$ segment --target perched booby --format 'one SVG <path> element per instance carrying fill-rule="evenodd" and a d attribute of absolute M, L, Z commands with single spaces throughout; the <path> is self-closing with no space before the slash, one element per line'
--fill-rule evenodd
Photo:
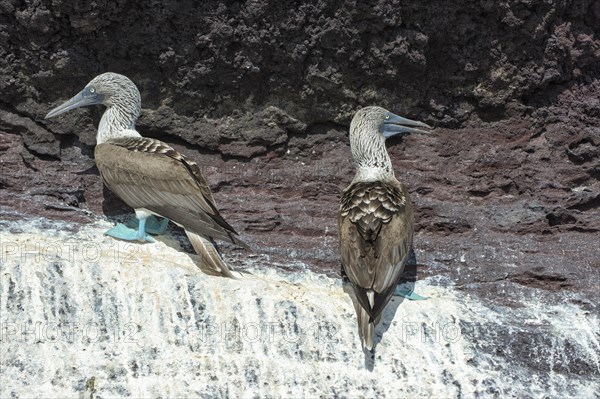
<path fill-rule="evenodd" d="M 359 110 L 351 121 L 350 130 L 350 144 L 356 170 L 356 174 L 350 185 L 342 192 L 338 217 L 340 248 L 343 268 L 351 284 L 357 300 L 355 306 L 361 339 L 364 347 L 368 350 L 373 349 L 374 328 L 380 321 L 381 314 L 394 292 L 409 255 L 413 238 L 413 213 L 408 191 L 404 185 L 395 178 L 392 164 L 385 145 L 386 139 L 400 133 L 428 133 L 415 127 L 431 128 L 424 123 L 407 119 L 396 115 L 380 107 L 371 106 Z"/>
<path fill-rule="evenodd" d="M 220 215 L 208 185 L 197 164 L 167 144 L 155 139 L 143 137 L 135 130 L 135 123 L 141 111 L 141 97 L 136 85 L 125 76 L 114 73 L 102 73 L 89 82 L 82 91 L 66 102 L 50 111 L 45 118 L 50 118 L 79 107 L 103 103 L 107 107 L 99 123 L 95 153 L 95 160 L 105 185 L 133 209 L 140 223 L 136 232 L 120 224 L 106 233 L 124 240 L 153 241 L 147 233 L 146 219 L 152 215 L 161 216 L 183 227 L 194 249 L 201 257 L 201 269 L 209 274 L 233 277 L 231 273 L 210 240 L 219 239 L 247 248 L 246 244 L 237 238 L 237 233 Z"/>

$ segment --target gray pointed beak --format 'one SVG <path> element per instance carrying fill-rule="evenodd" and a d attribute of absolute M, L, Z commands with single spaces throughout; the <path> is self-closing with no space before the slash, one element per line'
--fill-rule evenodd
<path fill-rule="evenodd" d="M 418 121 L 411 120 L 388 112 L 388 118 L 384 122 L 382 126 L 382 133 L 386 139 L 398 134 L 403 133 L 421 133 L 426 134 L 430 132 L 415 128 L 420 127 L 428 129 L 432 129 L 430 126 L 422 122 Z"/>
<path fill-rule="evenodd" d="M 85 106 L 93 105 L 102 103 L 103 98 L 99 95 L 89 95 L 89 91 L 85 89 L 64 103 L 53 109 L 45 116 L 45 119 L 51 118 L 58 115 L 62 114 L 73 109 Z"/>

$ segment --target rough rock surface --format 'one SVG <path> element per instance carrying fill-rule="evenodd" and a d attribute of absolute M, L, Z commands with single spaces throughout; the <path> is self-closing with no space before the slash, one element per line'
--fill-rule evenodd
<path fill-rule="evenodd" d="M 297 271 L 307 269 L 339 278 L 336 215 L 339 193 L 354 176 L 346 132 L 353 112 L 361 106 L 376 104 L 408 117 L 420 119 L 437 127 L 430 136 L 408 136 L 391 141 L 389 147 L 398 177 L 408 185 L 416 210 L 417 278 L 448 278 L 461 293 L 471 295 L 510 319 L 527 302 L 557 306 L 566 300 L 583 312 L 597 313 L 600 293 L 600 3 L 596 1 L 448 1 L 433 5 L 415 1 L 268 2 L 264 0 L 244 2 L 89 2 L 0 0 L 0 221 L 38 218 L 67 221 L 87 225 L 103 215 L 113 219 L 131 211 L 102 186 L 92 156 L 101 108 L 74 111 L 49 121 L 42 119 L 49 109 L 75 94 L 95 75 L 108 70 L 127 74 L 142 92 L 143 112 L 137 127 L 143 135 L 160 138 L 200 162 L 223 214 L 267 265 Z M 530 352 L 534 341 L 516 342 L 508 329 L 495 329 L 497 342 L 514 344 L 528 360 L 526 370 L 538 367 Z M 558 369 L 571 373 L 568 364 L 581 364 L 567 348 Z M 594 366 L 572 368 L 592 381 L 599 373 L 597 358 Z M 243 258 L 246 253 L 223 247 L 225 254 Z M 248 264 L 231 260 L 241 270 Z"/>

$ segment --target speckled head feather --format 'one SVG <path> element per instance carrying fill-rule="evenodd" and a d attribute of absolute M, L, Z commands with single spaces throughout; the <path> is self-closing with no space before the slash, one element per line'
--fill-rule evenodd
<path fill-rule="evenodd" d="M 97 76 L 88 83 L 84 89 L 102 98 L 101 103 L 108 107 L 115 106 L 127 111 L 137 118 L 139 116 L 141 108 L 141 97 L 138 88 L 130 79 L 123 75 L 111 72 L 107 72 Z"/>
<path fill-rule="evenodd" d="M 393 175 L 392 164 L 385 145 L 385 138 L 381 131 L 381 126 L 385 120 L 386 115 L 390 113 L 383 108 L 376 106 L 370 106 L 361 109 L 356 113 L 350 124 L 350 141 L 351 149 L 356 168 L 360 173 L 360 169 L 371 168 L 381 169 L 382 174 Z"/>
<path fill-rule="evenodd" d="M 139 135 L 135 130 L 135 124 L 141 112 L 141 97 L 139 91 L 134 83 L 126 76 L 115 73 L 108 72 L 97 76 L 89 82 L 81 93 L 87 92 L 98 97 L 97 101 L 108 107 L 103 115 L 99 125 L 98 131 L 97 142 L 99 144 L 113 138 L 124 137 L 138 137 Z"/>
<path fill-rule="evenodd" d="M 82 91 L 67 101 L 51 110 L 46 116 L 47 119 L 77 108 L 91 105 L 104 104 L 107 108 L 103 115 L 98 128 L 97 143 L 103 143 L 112 138 L 127 137 L 141 137 L 135 129 L 135 123 L 140 114 L 141 108 L 141 96 L 135 84 L 126 76 L 109 72 L 97 76 L 88 83 Z"/>
<path fill-rule="evenodd" d="M 428 133 L 415 127 L 431 128 L 425 123 L 404 118 L 394 114 L 379 106 L 370 106 L 361 109 L 355 114 L 350 126 L 350 139 L 351 149 L 357 171 L 355 180 L 370 181 L 388 178 L 394 176 L 392 164 L 385 145 L 385 139 L 401 133 Z"/>

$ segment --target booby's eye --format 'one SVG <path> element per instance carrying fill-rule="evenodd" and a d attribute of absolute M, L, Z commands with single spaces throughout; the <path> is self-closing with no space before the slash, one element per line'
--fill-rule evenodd
<path fill-rule="evenodd" d="M 89 90 L 90 93 L 93 94 L 97 91 L 95 89 L 94 87 L 90 87 Z"/>
<path fill-rule="evenodd" d="M 386 114 L 385 119 L 388 120 L 389 120 L 390 116 L 389 114 Z"/>

